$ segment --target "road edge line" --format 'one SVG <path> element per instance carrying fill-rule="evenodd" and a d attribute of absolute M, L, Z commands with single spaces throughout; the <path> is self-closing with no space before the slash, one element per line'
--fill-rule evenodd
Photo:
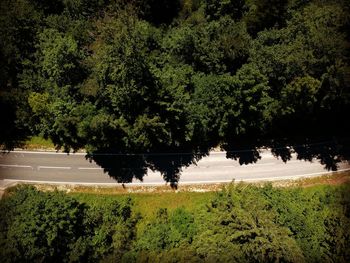
<path fill-rule="evenodd" d="M 182 182 L 178 185 L 209 184 L 214 184 L 236 182 L 250 182 L 271 181 L 290 180 L 297 179 L 315 177 L 320 175 L 324 175 L 342 172 L 350 171 L 350 168 L 344 168 L 346 169 L 341 169 L 337 171 L 320 172 L 314 173 L 296 175 L 284 177 L 276 177 L 254 178 L 248 178 L 244 179 L 242 178 L 238 178 L 230 180 L 206 181 L 192 181 Z M 44 184 L 70 185 L 103 186 L 123 186 L 121 185 L 130 186 L 153 186 L 166 185 L 170 184 L 166 182 L 142 183 L 144 182 L 128 183 L 120 183 L 116 182 L 110 183 L 105 183 L 83 182 L 69 182 L 47 181 L 34 180 L 12 179 L 3 179 L 4 182 L 33 183 Z"/>

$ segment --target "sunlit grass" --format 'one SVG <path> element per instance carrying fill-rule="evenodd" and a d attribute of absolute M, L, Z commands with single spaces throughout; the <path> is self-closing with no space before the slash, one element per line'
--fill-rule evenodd
<path fill-rule="evenodd" d="M 109 195 L 107 194 L 101 195 L 86 193 L 72 193 L 71 195 L 80 201 L 90 206 L 103 206 L 114 200 L 122 200 L 128 197 L 132 198 L 134 204 L 133 209 L 135 213 L 139 213 L 142 219 L 139 222 L 137 226 L 138 232 L 142 232 L 147 224 L 154 221 L 157 211 L 161 208 L 166 208 L 170 214 L 177 208 L 184 208 L 188 211 L 195 213 L 200 212 L 213 198 L 216 192 L 195 193 L 195 192 L 170 192 L 166 193 L 137 193 L 117 195 Z"/>
<path fill-rule="evenodd" d="M 53 143 L 50 139 L 46 139 L 40 136 L 33 136 L 25 142 L 24 147 L 24 148 L 29 149 L 53 149 L 55 148 Z"/>
<path fill-rule="evenodd" d="M 127 197 L 131 197 L 134 203 L 134 207 L 135 211 L 141 213 L 142 217 L 146 219 L 147 218 L 149 219 L 153 217 L 156 212 L 160 208 L 167 208 L 170 212 L 179 207 L 183 207 L 190 211 L 194 212 L 202 207 L 202 205 L 208 203 L 208 201 L 212 199 L 216 192 L 194 193 L 196 192 L 172 192 L 170 193 L 136 193 L 121 195 L 100 195 L 85 193 L 72 193 L 72 195 L 80 201 L 88 204 L 89 205 L 102 205 L 106 202 L 117 200 L 125 199 Z"/>
<path fill-rule="evenodd" d="M 223 185 L 207 192 L 180 191 L 162 192 L 162 188 L 152 193 L 147 192 L 141 193 L 128 193 L 124 192 L 120 189 L 107 188 L 96 189 L 86 188 L 76 189 L 77 192 L 71 192 L 71 195 L 83 202 L 89 205 L 102 205 L 106 202 L 109 202 L 115 200 L 121 200 L 129 197 L 133 199 L 135 212 L 141 213 L 142 217 L 146 219 L 152 219 L 160 207 L 161 208 L 167 208 L 169 212 L 170 212 L 179 207 L 183 207 L 192 212 L 196 212 L 198 209 L 202 209 L 204 205 L 208 203 L 223 186 Z M 306 188 L 329 185 L 334 185 L 349 184 L 350 176 L 350 171 L 321 176 L 313 178 L 307 178 L 291 181 L 281 181 L 273 183 L 272 186 L 286 188 Z M 256 183 L 255 185 L 264 186 L 266 182 L 262 183 Z"/>

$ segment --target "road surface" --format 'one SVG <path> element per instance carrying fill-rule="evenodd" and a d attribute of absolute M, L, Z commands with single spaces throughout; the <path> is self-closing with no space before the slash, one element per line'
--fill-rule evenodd
<path fill-rule="evenodd" d="M 84 153 L 69 154 L 50 152 L 39 152 L 15 151 L 10 153 L 0 154 L 0 182 L 3 184 L 16 181 L 23 182 L 57 183 L 68 184 L 99 185 L 111 185 L 118 183 L 113 179 L 98 166 L 94 162 L 90 163 L 85 157 Z M 203 158 L 196 164 L 183 169 L 180 179 L 180 184 L 229 182 L 233 180 L 238 181 L 278 180 L 287 179 L 294 179 L 302 177 L 309 177 L 329 173 L 317 160 L 310 162 L 297 160 L 295 155 L 292 155 L 292 159 L 286 163 L 272 156 L 270 152 L 265 150 L 261 155 L 262 159 L 255 164 L 241 165 L 237 161 L 230 159 L 226 159 L 226 152 L 211 152 L 209 156 Z M 142 182 L 135 180 L 130 185 L 157 185 L 166 184 L 160 173 L 149 170 L 144 177 Z M 343 171 L 350 170 L 349 164 L 345 162 L 339 164 L 338 171 Z"/>

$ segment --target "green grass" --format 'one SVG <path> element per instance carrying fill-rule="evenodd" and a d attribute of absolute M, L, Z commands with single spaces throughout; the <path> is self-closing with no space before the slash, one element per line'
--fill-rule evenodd
<path fill-rule="evenodd" d="M 32 137 L 26 141 L 24 147 L 27 149 L 54 149 L 55 147 L 53 143 L 50 139 L 46 139 L 40 136 L 34 136 Z"/>
<path fill-rule="evenodd" d="M 201 218 L 200 215 L 206 214 L 206 217 L 213 215 L 205 213 L 210 205 L 217 195 L 219 191 L 205 192 L 175 192 L 136 193 L 114 194 L 98 194 L 82 192 L 71 192 L 70 195 L 79 201 L 88 205 L 102 207 L 114 200 L 122 200 L 128 197 L 132 199 L 134 204 L 132 208 L 135 213 L 140 213 L 141 219 L 136 226 L 138 235 L 142 235 L 148 224 L 155 222 L 157 211 L 161 208 L 166 208 L 170 215 L 177 208 L 184 208 L 196 217 Z M 346 183 L 338 185 L 321 184 L 309 185 L 306 187 L 295 186 L 283 187 L 275 187 L 273 193 L 269 198 L 263 197 L 275 202 L 275 206 L 282 204 L 288 204 L 298 212 L 300 201 L 311 212 L 318 207 L 328 206 L 334 208 L 334 204 L 338 205 L 339 201 L 339 197 L 343 195 L 343 200 L 349 200 L 350 184 Z M 255 194 L 261 196 L 265 195 L 258 190 L 241 192 L 238 190 L 234 192 L 237 196 Z M 236 189 L 241 189 L 250 188 L 250 184 L 242 184 L 242 187 Z M 333 195 L 338 197 L 331 201 Z M 323 198 L 325 198 L 325 204 L 322 203 Z M 326 204 L 329 200 L 330 204 Z M 243 197 L 248 199 L 248 196 Z"/>
<path fill-rule="evenodd" d="M 155 215 L 159 208 L 167 208 L 169 212 L 170 212 L 177 208 L 182 207 L 186 208 L 187 211 L 195 212 L 199 209 L 203 208 L 207 204 L 209 203 L 216 193 L 214 192 L 197 193 L 195 192 L 173 192 L 169 193 L 139 193 L 120 195 L 99 195 L 87 193 L 72 193 L 71 195 L 80 201 L 92 206 L 97 205 L 97 206 L 102 205 L 106 202 L 110 202 L 114 200 L 119 200 L 124 199 L 127 197 L 131 197 L 134 203 L 134 211 L 139 212 L 146 221 L 151 220 Z"/>
<path fill-rule="evenodd" d="M 180 192 L 165 192 L 157 191 L 153 193 L 122 193 L 116 190 L 116 194 L 108 189 L 100 189 L 97 193 L 89 192 L 71 192 L 70 195 L 91 206 L 103 206 L 105 202 L 110 202 L 114 200 L 121 200 L 131 196 L 134 203 L 134 211 L 139 212 L 146 221 L 152 221 L 157 211 L 161 208 L 167 208 L 169 212 L 170 212 L 177 208 L 182 207 L 191 212 L 195 213 L 204 208 L 215 196 L 222 186 L 213 191 L 205 192 L 182 191 Z M 336 174 L 312 178 L 303 179 L 292 182 L 279 183 L 277 187 L 283 191 L 291 191 L 297 188 L 303 188 L 302 192 L 323 191 L 326 187 L 331 187 L 335 189 L 349 188 L 350 186 L 349 172 L 345 172 Z M 267 183 L 259 183 L 258 186 L 262 186 Z M 83 189 L 84 191 L 88 191 L 87 189 Z"/>
<path fill-rule="evenodd" d="M 79 215 L 87 220 L 84 226 L 88 231 L 83 231 L 81 237 L 92 240 L 91 247 L 95 248 L 95 240 L 113 240 L 114 233 L 121 234 L 115 240 L 129 241 L 131 254 L 142 257 L 145 255 L 151 259 L 159 255 L 159 262 L 163 262 L 168 255 L 179 259 L 190 250 L 194 258 L 210 260 L 217 253 L 210 248 L 214 245 L 225 248 L 232 246 L 231 250 L 221 250 L 218 258 L 225 262 L 234 255 L 225 253 L 254 250 L 246 255 L 242 252 L 242 259 L 260 251 L 260 247 L 271 249 L 269 257 L 293 259 L 290 255 L 296 254 L 294 262 L 345 262 L 344 258 L 350 258 L 346 244 L 350 222 L 347 212 L 350 200 L 350 185 L 347 181 L 340 184 L 318 184 L 305 187 L 296 186 L 282 187 L 273 187 L 271 183 L 264 186 L 243 183 L 226 185 L 224 191 L 200 192 L 183 192 L 179 191 L 143 193 L 114 193 L 69 192 L 68 195 L 79 201 L 72 207 L 69 198 L 60 194 L 47 195 L 39 194 L 19 186 L 9 189 L 7 197 L 12 197 L 14 201 L 5 202 L 1 220 L 8 222 L 12 228 L 5 231 L 11 231 L 24 221 L 30 226 L 43 224 L 41 217 L 33 217 L 36 221 L 32 221 L 32 209 L 47 207 L 39 212 L 45 214 L 44 218 L 49 218 L 57 224 L 62 220 L 52 215 L 52 201 L 61 204 L 64 200 L 69 206 L 60 207 L 61 214 L 67 208 L 75 210 L 83 203 L 89 206 Z M 135 224 L 126 224 L 124 230 L 128 230 L 126 236 L 121 232 L 108 231 L 117 222 L 122 223 L 117 207 L 110 206 L 110 202 L 122 200 L 129 197 L 133 200 L 132 215 L 139 219 Z M 168 212 L 166 218 L 162 217 L 156 218 L 156 213 L 161 208 L 166 208 Z M 12 225 L 10 220 L 6 221 L 13 214 L 23 217 Z M 23 240 L 28 237 L 27 228 L 22 228 L 21 233 Z M 17 244 L 17 240 L 13 239 L 7 249 Z M 177 208 L 185 208 L 181 213 L 172 213 Z M 109 243 L 103 243 L 104 249 L 109 250 Z M 107 216 L 100 221 L 100 212 Z M 96 218 L 100 223 L 89 225 Z M 237 233 L 245 239 L 236 240 Z M 93 206 L 101 209 L 96 213 Z M 34 235 L 41 234 L 34 229 Z M 135 214 L 140 213 L 141 219 Z"/>
<path fill-rule="evenodd" d="M 90 206 L 103 206 L 114 200 L 122 200 L 128 197 L 132 198 L 134 205 L 132 210 L 136 213 L 140 213 L 142 219 L 137 225 L 137 232 L 142 233 L 147 225 L 148 224 L 154 221 L 157 211 L 161 208 L 166 208 L 170 213 L 176 209 L 181 207 L 192 213 L 196 214 L 203 210 L 210 202 L 217 192 L 207 192 L 203 193 L 189 192 L 169 192 L 167 193 L 138 193 L 126 194 L 110 195 L 108 194 L 100 195 L 88 193 L 71 193 L 71 195 L 79 201 L 85 203 Z"/>

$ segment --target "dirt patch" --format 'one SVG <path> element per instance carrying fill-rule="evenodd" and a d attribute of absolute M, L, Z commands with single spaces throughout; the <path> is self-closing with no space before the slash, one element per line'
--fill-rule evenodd
<path fill-rule="evenodd" d="M 207 184 L 185 185 L 179 186 L 176 190 L 167 185 L 161 186 L 124 186 L 120 185 L 116 186 L 93 186 L 71 185 L 62 185 L 40 184 L 33 184 L 37 189 L 45 191 L 53 191 L 57 190 L 66 192 L 83 193 L 108 194 L 106 195 L 137 193 L 153 193 L 190 192 L 209 192 L 221 190 L 225 184 L 221 183 L 216 184 Z"/>
<path fill-rule="evenodd" d="M 350 172 L 348 171 L 346 172 L 336 173 L 319 177 L 304 179 L 300 180 L 297 185 L 299 186 L 306 187 L 311 187 L 317 185 L 332 185 L 349 184 L 350 182 Z"/>

